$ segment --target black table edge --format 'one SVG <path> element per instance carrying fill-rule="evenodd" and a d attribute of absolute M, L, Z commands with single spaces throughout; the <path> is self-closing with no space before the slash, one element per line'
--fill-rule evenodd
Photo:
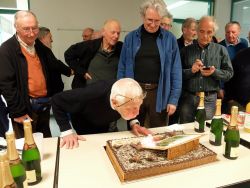
<path fill-rule="evenodd" d="M 57 148 L 56 157 L 55 166 L 54 177 L 53 188 L 58 188 L 58 182 L 59 170 L 59 166 L 60 152 L 60 137 L 58 137 L 57 144 Z"/>

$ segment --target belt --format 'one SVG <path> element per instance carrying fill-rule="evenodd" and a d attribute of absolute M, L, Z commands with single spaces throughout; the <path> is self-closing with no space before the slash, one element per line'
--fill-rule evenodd
<path fill-rule="evenodd" d="M 214 95 L 212 94 L 217 94 L 217 91 L 204 91 L 204 95 L 207 96 Z M 194 92 L 186 91 L 189 93 L 193 95 L 199 96 L 200 92 Z"/>
<path fill-rule="evenodd" d="M 154 83 L 139 83 L 139 85 L 143 88 L 141 89 L 148 90 L 152 90 L 157 88 L 158 86 L 158 84 Z"/>

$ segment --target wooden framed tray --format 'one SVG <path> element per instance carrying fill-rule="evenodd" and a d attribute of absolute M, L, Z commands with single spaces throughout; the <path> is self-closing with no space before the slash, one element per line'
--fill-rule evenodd
<path fill-rule="evenodd" d="M 136 146 L 142 138 L 140 137 L 134 137 L 130 138 L 127 138 L 111 140 L 108 140 L 106 146 L 106 151 L 117 174 L 121 182 L 134 180 L 160 174 L 179 170 L 197 166 L 208 163 L 212 162 L 217 161 L 217 154 L 203 145 L 199 143 L 197 148 L 183 155 L 170 160 L 167 157 L 167 150 L 156 150 L 141 148 L 137 148 Z"/>

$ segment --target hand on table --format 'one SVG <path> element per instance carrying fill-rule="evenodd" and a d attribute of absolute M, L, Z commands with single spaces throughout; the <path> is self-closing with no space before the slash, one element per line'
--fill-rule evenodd
<path fill-rule="evenodd" d="M 153 134 L 152 131 L 148 130 L 147 128 L 143 127 L 138 124 L 134 124 L 133 126 L 132 124 L 132 130 L 131 130 L 133 134 L 136 134 L 134 135 L 139 136 L 140 134 L 144 135 Z"/>
<path fill-rule="evenodd" d="M 77 133 L 74 133 L 67 135 L 61 138 L 61 140 L 60 147 L 64 147 L 65 145 L 66 149 L 70 149 L 77 148 L 79 145 L 78 139 L 79 140 L 83 141 L 87 140 L 85 138 L 81 136 L 76 134 Z"/>

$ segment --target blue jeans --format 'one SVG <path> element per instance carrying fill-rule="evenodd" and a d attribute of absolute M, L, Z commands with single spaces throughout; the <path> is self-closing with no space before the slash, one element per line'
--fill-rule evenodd
<path fill-rule="evenodd" d="M 183 91 L 183 93 L 180 99 L 179 105 L 180 115 L 180 122 L 181 124 L 184 123 L 194 122 L 195 118 L 196 111 L 199 103 L 199 97 L 193 94 Z M 208 120 L 212 119 L 215 113 L 217 94 L 215 91 L 215 93 L 205 96 L 204 104 L 205 106 L 206 115 L 206 119 Z"/>

